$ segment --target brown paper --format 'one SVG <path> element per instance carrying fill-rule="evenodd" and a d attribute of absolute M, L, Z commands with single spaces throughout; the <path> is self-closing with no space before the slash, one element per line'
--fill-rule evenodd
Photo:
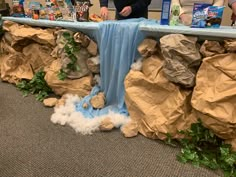
<path fill-rule="evenodd" d="M 71 60 L 67 55 L 66 53 L 62 53 L 61 58 L 62 65 L 62 69 L 67 73 L 67 78 L 73 79 L 77 79 L 85 76 L 90 74 L 90 72 L 87 66 L 87 64 L 86 62 L 89 56 L 88 52 L 85 48 L 81 48 L 78 52 L 74 52 L 75 57 L 77 58 L 76 64 L 79 68 L 79 70 L 77 71 L 72 71 L 68 69 L 67 68 L 67 63 L 68 65 L 71 61 Z"/>
<path fill-rule="evenodd" d="M 200 49 L 200 51 L 203 56 L 204 57 L 208 57 L 213 56 L 217 54 L 221 54 L 225 53 L 225 48 L 221 45 L 219 41 L 210 41 L 206 40 L 202 45 Z"/>
<path fill-rule="evenodd" d="M 226 39 L 228 40 L 224 40 L 224 44 L 225 42 L 224 46 L 227 51 L 231 53 L 236 52 L 236 39 Z"/>
<path fill-rule="evenodd" d="M 46 45 L 55 46 L 56 42 L 55 43 L 55 38 L 53 32 L 53 30 L 48 30 L 46 29 L 44 30 L 40 28 L 33 28 L 25 25 L 21 25 L 10 21 L 4 21 L 3 28 L 5 30 L 10 33 L 9 39 L 10 38 L 11 38 L 10 45 L 11 46 L 19 51 L 21 48 L 21 46 L 25 46 L 29 44 L 32 41 L 34 41 L 40 44 Z"/>
<path fill-rule="evenodd" d="M 88 51 L 92 56 L 96 56 L 98 53 L 98 47 L 96 43 L 92 40 L 90 40 L 90 42 L 87 48 Z"/>
<path fill-rule="evenodd" d="M 29 63 L 25 60 L 24 56 L 20 53 L 16 53 L 14 54 L 10 54 L 2 56 L 1 55 L 0 61 L 1 59 L 1 79 L 10 83 L 15 83 L 15 84 L 22 79 L 26 79 L 31 80 L 33 77 L 33 72 Z"/>
<path fill-rule="evenodd" d="M 236 107 L 236 58 L 236 54 L 222 54 L 218 55 L 204 59 L 202 64 L 197 74 L 196 81 L 196 86 L 195 86 L 191 102 L 193 107 L 197 110 L 198 117 L 202 120 L 203 125 L 212 130 L 215 134 L 224 139 L 231 139 L 236 137 L 236 113 L 235 115 Z"/>
<path fill-rule="evenodd" d="M 67 94 L 65 93 L 75 94 L 79 96 L 83 97 L 89 94 L 92 88 L 91 84 L 92 78 L 92 76 L 91 75 L 77 79 L 72 80 L 70 79 L 66 79 L 63 81 L 58 79 L 57 74 L 61 67 L 60 61 L 58 60 L 54 60 L 56 61 L 53 61 L 45 76 L 45 79 L 48 84 L 55 94 L 60 95 Z"/>
<path fill-rule="evenodd" d="M 107 117 L 106 118 L 102 120 L 99 126 L 99 129 L 102 131 L 110 131 L 115 127 L 111 120 L 111 118 Z"/>
<path fill-rule="evenodd" d="M 73 37 L 75 41 L 76 42 L 80 44 L 81 44 L 81 46 L 85 48 L 88 47 L 88 46 L 90 42 L 90 38 L 86 35 L 84 33 L 78 32 L 76 33 L 75 33 Z"/>
<path fill-rule="evenodd" d="M 191 123 L 195 122 L 195 118 L 191 116 L 192 107 L 190 106 L 191 90 L 184 90 L 167 80 L 164 76 L 162 68 L 163 64 L 159 58 L 153 56 L 143 61 L 143 72 L 135 71 L 130 71 L 125 80 L 125 102 L 127 106 L 128 111 L 132 120 L 136 121 L 138 123 L 139 131 L 142 134 L 147 137 L 155 139 L 165 139 L 167 134 L 170 133 L 173 138 L 178 138 L 183 137 L 177 132 L 180 130 L 184 130 L 190 127 Z"/>
<path fill-rule="evenodd" d="M 30 64 L 34 72 L 36 72 L 45 67 L 50 65 L 55 59 L 52 57 L 50 55 L 52 51 L 52 49 L 46 46 L 35 43 L 33 43 L 23 48 L 23 53 L 25 57 L 28 61 Z"/>
<path fill-rule="evenodd" d="M 138 47 L 138 50 L 142 57 L 149 57 L 157 52 L 158 48 L 157 47 L 157 41 L 153 39 L 147 39 L 149 38 L 145 39 L 144 39 Z"/>
<path fill-rule="evenodd" d="M 43 102 L 44 106 L 49 107 L 53 107 L 54 106 L 58 103 L 58 99 L 56 98 L 47 98 L 43 100 Z"/>
<path fill-rule="evenodd" d="M 5 34 L 2 38 L 2 40 L 0 44 L 1 44 L 1 49 L 0 49 L 2 54 L 13 54 L 18 52 L 10 46 L 8 42 L 7 44 L 7 38 L 6 40 L 7 33 L 8 32 L 4 33 Z"/>
<path fill-rule="evenodd" d="M 96 74 L 100 73 L 100 63 L 99 56 L 95 56 L 97 57 L 94 57 L 87 59 L 86 63 L 87 63 L 88 68 L 91 72 Z"/>
<path fill-rule="evenodd" d="M 132 120 L 131 121 L 121 127 L 121 130 L 124 136 L 128 138 L 134 137 L 138 135 L 138 129 L 139 131 L 138 127 L 138 123 L 136 121 Z"/>
<path fill-rule="evenodd" d="M 103 92 L 99 92 L 99 93 L 91 98 L 90 102 L 93 108 L 97 109 L 101 109 L 104 108 L 105 104 L 105 94 Z"/>
<path fill-rule="evenodd" d="M 61 64 L 63 71 L 67 73 L 67 78 L 73 79 L 77 79 L 85 76 L 90 74 L 90 72 L 87 66 L 86 60 L 90 57 L 90 55 L 86 48 L 81 47 L 79 51 L 72 52 L 77 59 L 76 65 L 77 65 L 79 69 L 75 71 L 73 71 L 67 68 L 67 66 L 70 62 L 71 64 L 71 60 L 66 52 L 64 48 L 68 41 L 64 38 L 63 33 L 67 33 L 70 34 L 71 38 L 75 37 L 74 38 L 80 45 L 85 46 L 90 42 L 88 41 L 87 40 L 87 36 L 82 33 L 77 33 L 74 35 L 75 34 L 71 31 L 63 29 L 56 32 L 57 37 L 56 39 L 56 43 L 57 45 L 52 52 L 51 55 L 56 58 L 60 58 Z"/>
<path fill-rule="evenodd" d="M 64 38 L 63 33 L 69 33 L 72 37 L 74 33 L 74 32 L 71 31 L 66 29 L 62 29 L 60 30 L 59 30 L 55 32 L 56 38 L 56 46 L 53 50 L 51 54 L 52 57 L 56 58 L 60 58 L 62 53 L 64 52 L 64 48 L 67 42 L 68 41 Z"/>
<path fill-rule="evenodd" d="M 195 77 L 197 70 L 197 69 L 201 62 L 201 56 L 199 52 L 199 48 L 197 44 L 197 37 L 183 36 L 185 35 L 179 34 L 172 34 L 164 36 L 160 39 L 162 53 L 164 57 L 165 61 L 164 67 L 163 71 L 164 71 L 166 77 L 171 81 L 175 83 L 181 84 L 187 87 L 193 87 L 195 84 Z"/>

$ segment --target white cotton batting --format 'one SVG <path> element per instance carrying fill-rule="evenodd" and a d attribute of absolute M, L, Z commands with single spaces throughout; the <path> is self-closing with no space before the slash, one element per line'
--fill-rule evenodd
<path fill-rule="evenodd" d="M 81 98 L 74 96 L 70 95 L 69 97 L 68 95 L 65 104 L 58 107 L 55 107 L 54 112 L 51 117 L 51 121 L 55 124 L 66 125 L 66 124 L 72 127 L 75 131 L 85 135 L 93 134 L 92 133 L 99 130 L 99 127 L 102 121 L 106 118 L 110 118 L 111 122 L 115 125 L 114 126 L 118 128 L 125 124 L 129 121 L 129 117 L 116 113 L 110 111 L 108 114 L 92 118 L 93 119 L 87 118 L 85 118 L 82 113 L 76 111 L 75 106 L 76 103 L 80 103 L 78 102 L 81 101 Z"/>
<path fill-rule="evenodd" d="M 138 60 L 131 65 L 131 69 L 135 71 L 141 71 L 142 69 L 142 58 L 139 58 Z"/>

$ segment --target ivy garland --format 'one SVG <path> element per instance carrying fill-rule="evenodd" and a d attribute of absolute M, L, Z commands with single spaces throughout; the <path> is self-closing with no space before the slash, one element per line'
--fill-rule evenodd
<path fill-rule="evenodd" d="M 180 131 L 181 134 L 184 134 L 186 138 L 181 139 L 180 142 L 181 146 L 182 146 L 180 154 L 176 156 L 178 160 L 183 163 L 191 162 L 195 167 L 203 166 L 215 170 L 219 169 L 223 170 L 225 177 L 236 177 L 236 152 L 231 151 L 231 145 L 224 142 L 224 140 L 216 136 L 212 131 L 208 129 L 203 126 L 200 120 L 196 123 L 192 124 L 190 129 L 186 131 Z M 166 139 L 167 144 L 176 146 L 171 139 L 169 134 Z"/>
<path fill-rule="evenodd" d="M 74 53 L 79 51 L 80 49 L 80 45 L 77 45 L 79 44 L 75 42 L 73 36 L 69 35 L 71 34 L 67 32 L 65 32 L 64 31 L 63 36 L 67 41 L 65 46 L 64 47 L 65 53 L 66 51 L 67 56 L 70 60 L 70 64 L 69 62 L 66 67 L 66 72 L 65 69 L 60 69 L 59 74 L 58 72 L 58 77 L 60 80 L 64 80 L 67 76 L 68 72 L 73 71 L 80 71 L 80 68 L 78 64 L 77 66 L 77 58 Z"/>
<path fill-rule="evenodd" d="M 41 101 L 42 101 L 51 93 L 53 93 L 51 88 L 48 85 L 44 79 L 45 73 L 44 71 L 40 70 L 33 76 L 32 80 L 23 80 L 21 81 L 16 85 L 19 90 L 23 92 L 23 95 L 24 97 L 31 93 L 32 94 L 36 94 L 36 100 Z"/>

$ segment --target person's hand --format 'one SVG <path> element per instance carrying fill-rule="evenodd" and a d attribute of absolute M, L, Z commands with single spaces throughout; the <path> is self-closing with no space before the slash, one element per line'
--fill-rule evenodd
<path fill-rule="evenodd" d="M 108 20 L 108 8 L 106 7 L 101 7 L 100 14 L 102 19 L 104 20 Z"/>
<path fill-rule="evenodd" d="M 236 14 L 236 3 L 235 1 L 232 5 L 232 10 L 235 16 Z"/>
<path fill-rule="evenodd" d="M 192 21 L 192 19 L 190 15 L 186 14 L 181 14 L 179 18 L 180 18 L 180 20 L 182 23 L 183 24 L 188 26 L 191 25 Z"/>
<path fill-rule="evenodd" d="M 132 10 L 131 6 L 126 6 L 126 8 L 125 6 L 119 14 L 120 14 L 120 15 L 125 17 L 129 16 L 132 12 Z"/>

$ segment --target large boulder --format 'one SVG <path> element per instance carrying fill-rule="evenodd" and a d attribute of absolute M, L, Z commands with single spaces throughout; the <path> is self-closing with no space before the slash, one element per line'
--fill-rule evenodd
<path fill-rule="evenodd" d="M 194 89 L 191 102 L 193 107 L 196 111 L 199 118 L 201 119 L 204 126 L 212 130 L 215 134 L 224 139 L 234 139 L 236 136 L 236 87 L 236 53 L 230 54 L 224 54 L 218 55 L 211 57 L 205 58 L 197 74 L 196 81 L 196 85 Z"/>
<path fill-rule="evenodd" d="M 6 32 L 6 33 L 4 36 L 6 37 L 7 41 L 15 50 L 20 51 L 21 51 L 23 47 L 27 46 L 28 44 L 32 42 L 36 42 L 40 44 L 47 45 L 51 47 L 56 45 L 55 37 L 54 34 L 54 30 L 50 29 L 34 28 L 31 27 L 26 25 L 22 25 L 14 22 L 8 21 L 4 21 L 3 28 Z"/>
<path fill-rule="evenodd" d="M 28 61 L 24 58 L 23 54 L 19 53 L 16 53 L 12 54 L 4 55 L 0 57 L 1 65 L 1 79 L 10 83 L 14 83 L 14 84 L 18 83 L 21 79 L 25 79 L 30 80 L 33 78 L 33 71 Z"/>
<path fill-rule="evenodd" d="M 171 134 L 172 138 L 178 138 L 183 137 L 179 134 L 179 130 L 184 130 L 190 127 L 190 125 L 196 120 L 192 115 L 192 109 L 190 104 L 191 96 L 192 91 L 184 89 L 172 83 L 164 76 L 163 69 L 163 63 L 157 56 L 153 56 L 148 58 L 143 61 L 143 65 L 142 72 L 138 71 L 130 71 L 125 79 L 125 102 L 132 121 L 136 122 L 136 127 L 138 127 L 138 131 L 145 136 L 154 139 L 165 139 L 167 136 L 167 134 Z M 130 124 L 131 128 L 125 127 L 128 131 L 133 129 L 133 124 Z"/>
<path fill-rule="evenodd" d="M 54 60 L 51 65 L 47 70 L 45 77 L 45 79 L 49 86 L 53 90 L 55 94 L 60 95 L 68 94 L 68 93 L 77 95 L 83 97 L 89 94 L 92 88 L 92 76 L 90 75 L 83 77 L 79 79 L 71 79 L 59 80 L 57 75 L 61 67 L 61 64 L 59 60 Z"/>
<path fill-rule="evenodd" d="M 171 81 L 175 83 L 180 84 L 186 87 L 193 87 L 195 84 L 195 76 L 202 59 L 201 55 L 199 51 L 199 47 L 197 43 L 197 37 L 187 36 L 180 34 L 171 34 L 169 35 L 163 36 L 160 40 L 161 48 L 163 56 L 165 60 L 165 62 L 163 70 L 165 74 L 166 77 Z"/>

